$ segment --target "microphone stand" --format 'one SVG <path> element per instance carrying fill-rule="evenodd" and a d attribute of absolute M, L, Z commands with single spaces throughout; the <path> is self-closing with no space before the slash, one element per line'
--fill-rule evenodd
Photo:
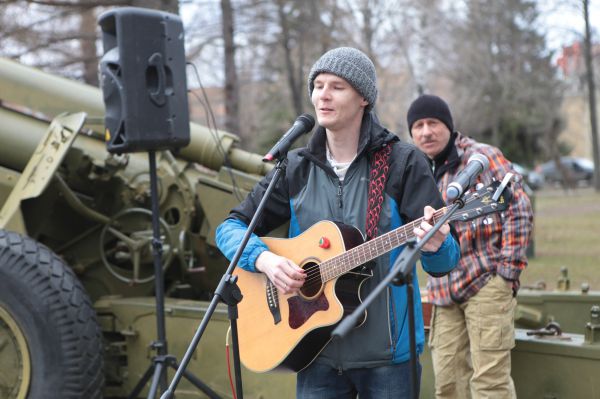
<path fill-rule="evenodd" d="M 411 368 L 411 395 L 414 399 L 418 399 L 417 391 L 418 379 L 415 326 L 414 301 L 413 295 L 414 289 L 412 280 L 413 278 L 413 267 L 417 259 L 420 255 L 420 250 L 429 240 L 456 211 L 464 206 L 464 202 L 460 196 L 443 216 L 436 222 L 431 230 L 419 241 L 414 240 L 409 241 L 394 263 L 390 271 L 354 311 L 343 320 L 332 332 L 332 337 L 340 339 L 344 337 L 350 330 L 358 324 L 359 318 L 364 317 L 364 312 L 377 296 L 383 292 L 388 284 L 400 285 L 405 284 L 406 286 L 409 327 L 410 362 Z"/>
<path fill-rule="evenodd" d="M 237 399 L 243 399 L 243 393 L 238 343 L 237 316 L 237 304 L 241 301 L 243 296 L 237 284 L 237 277 L 232 274 L 251 236 L 267 202 L 277 182 L 286 169 L 287 163 L 287 150 L 278 156 L 273 176 L 260 202 L 244 236 L 227 269 L 216 289 L 214 295 L 200 324 L 168 388 L 161 397 L 161 399 L 173 399 L 175 390 L 184 373 L 187 366 L 197 346 L 218 303 L 222 299 L 228 306 L 228 316 L 231 323 L 233 356 L 235 373 Z"/>

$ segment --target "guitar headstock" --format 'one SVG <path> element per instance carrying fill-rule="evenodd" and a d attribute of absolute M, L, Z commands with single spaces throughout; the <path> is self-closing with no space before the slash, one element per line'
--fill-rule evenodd
<path fill-rule="evenodd" d="M 506 186 L 495 202 L 493 198 L 494 194 L 502 182 L 495 181 L 487 186 L 482 188 L 475 192 L 469 193 L 465 195 L 465 205 L 453 214 L 450 220 L 453 221 L 467 221 L 496 212 L 501 212 L 507 209 L 512 198 L 512 192 L 508 186 Z"/>

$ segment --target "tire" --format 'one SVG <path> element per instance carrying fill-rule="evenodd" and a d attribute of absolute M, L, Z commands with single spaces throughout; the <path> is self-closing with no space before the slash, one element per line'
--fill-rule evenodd
<path fill-rule="evenodd" d="M 5 378 L 0 380 L 0 397 L 14 399 L 93 399 L 102 398 L 102 389 L 104 383 L 102 337 L 94 309 L 80 282 L 69 267 L 48 248 L 33 240 L 15 233 L 0 229 L 0 338 L 9 343 L 0 348 L 0 363 L 7 372 Z"/>

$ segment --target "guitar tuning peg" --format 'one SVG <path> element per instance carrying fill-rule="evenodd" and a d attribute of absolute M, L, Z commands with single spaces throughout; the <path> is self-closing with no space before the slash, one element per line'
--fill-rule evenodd
<path fill-rule="evenodd" d="M 494 194 L 492 198 L 492 200 L 496 202 L 506 187 L 511 181 L 514 175 L 515 174 L 508 172 L 504 177 L 501 183 Z"/>

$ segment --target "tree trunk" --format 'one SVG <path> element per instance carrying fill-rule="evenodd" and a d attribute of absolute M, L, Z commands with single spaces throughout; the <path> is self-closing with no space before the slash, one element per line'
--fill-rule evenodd
<path fill-rule="evenodd" d="M 137 7 L 149 8 L 163 11 L 175 14 L 179 14 L 179 0 L 132 0 L 131 3 L 132 6 Z"/>
<path fill-rule="evenodd" d="M 82 38 L 80 42 L 81 53 L 83 65 L 83 78 L 85 83 L 95 86 L 98 86 L 98 64 L 96 40 L 96 34 L 95 30 L 96 26 L 96 17 L 94 8 L 90 8 L 82 11 L 80 23 L 80 32 L 82 32 Z"/>
<path fill-rule="evenodd" d="M 560 118 L 556 117 L 552 122 L 548 136 L 550 138 L 549 143 L 549 148 L 550 154 L 560 177 L 560 185 L 567 193 L 576 187 L 576 184 L 570 171 L 565 167 L 561 161 L 561 156 L 558 144 L 558 138 L 564 128 L 564 126 Z"/>
<path fill-rule="evenodd" d="M 221 0 L 222 20 L 222 26 L 224 45 L 225 91 L 225 129 L 238 135 L 240 131 L 239 110 L 239 87 L 235 57 L 234 28 L 234 19 L 232 6 L 230 0 Z"/>
<path fill-rule="evenodd" d="M 591 52 L 591 38 L 589 22 L 589 15 L 588 6 L 589 0 L 583 0 L 583 6 L 585 25 L 584 50 L 588 91 L 590 117 L 592 141 L 592 150 L 594 162 L 594 187 L 596 192 L 600 192 L 600 149 L 598 139 L 598 131 L 596 109 L 595 86 Z"/>
<path fill-rule="evenodd" d="M 284 52 L 288 82 L 290 90 L 292 103 L 294 109 L 294 113 L 298 115 L 302 113 L 302 95 L 297 81 L 296 81 L 294 65 L 292 59 L 290 41 L 290 32 L 288 20 L 284 10 L 285 0 L 278 0 L 277 2 L 279 19 L 282 35 L 281 42 Z"/>
<path fill-rule="evenodd" d="M 373 47 L 373 43 L 375 31 L 375 27 L 373 25 L 373 8 L 369 0 L 365 0 L 362 5 L 363 30 L 362 32 L 366 53 L 373 62 L 375 60 Z"/>

